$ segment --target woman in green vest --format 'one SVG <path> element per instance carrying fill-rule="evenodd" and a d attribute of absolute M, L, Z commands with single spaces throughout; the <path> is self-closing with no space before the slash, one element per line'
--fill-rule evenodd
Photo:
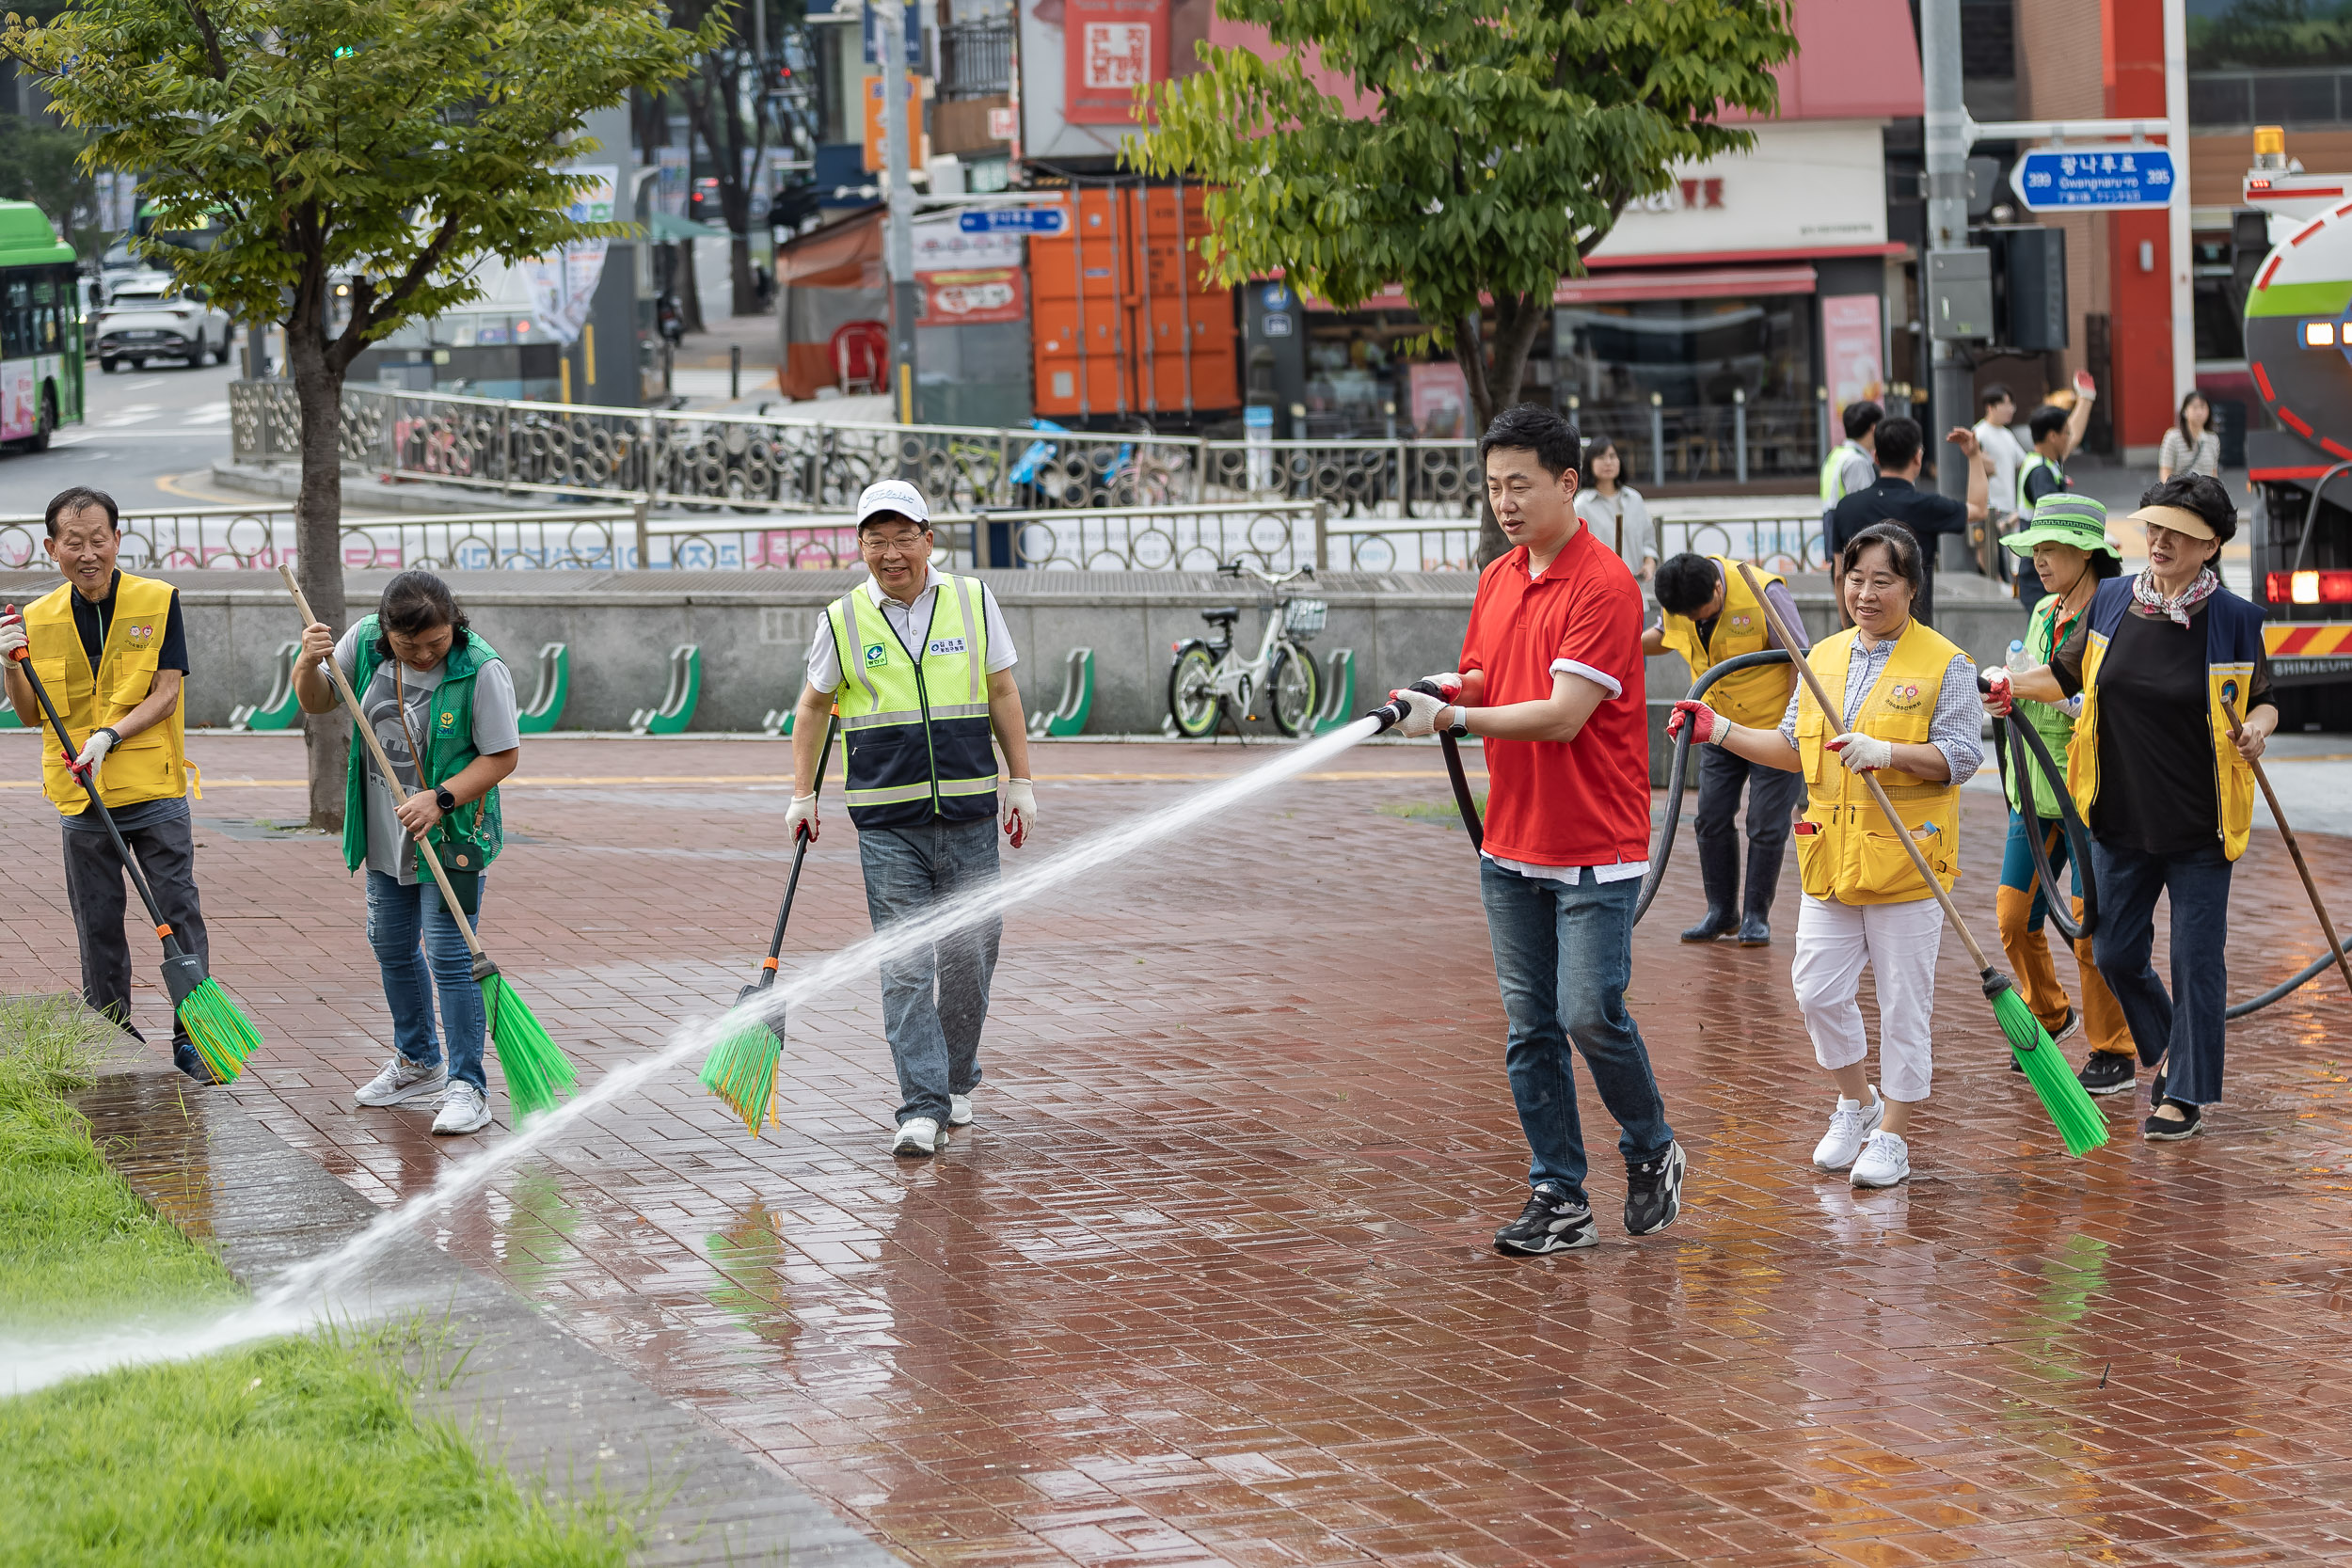
<path fill-rule="evenodd" d="M 2135 1047 L 2120 1006 L 2095 966 L 2091 939 L 2076 942 L 2084 1006 L 2077 1015 L 2059 981 L 2043 930 L 2049 889 L 2038 886 L 2028 833 L 2040 835 L 2053 872 L 2067 868 L 2069 851 L 2058 794 L 2066 779 L 2052 782 L 2031 764 L 2025 783 L 2003 762 L 2010 816 L 1996 906 L 2002 945 L 2017 974 L 2021 995 L 2055 1040 L 2064 1040 L 2080 1026 L 2088 1029 L 2092 1053 L 2079 1075 L 2090 1093 L 2105 1094 L 2130 1087 L 2134 1080 Z M 2001 541 L 2008 549 L 2028 556 L 2046 593 L 2032 611 L 2022 645 L 2011 645 L 2012 663 L 2046 667 L 2080 624 L 2101 581 L 2121 575 L 2120 552 L 2106 537 L 2106 509 L 2094 499 L 2053 492 L 2036 502 L 2028 528 Z M 2029 723 L 2062 770 L 2082 702 L 2077 698 L 2057 704 L 2019 700 L 2010 721 Z M 2073 906 L 2078 920 L 2082 911 L 2081 869 L 2072 868 Z"/>
<path fill-rule="evenodd" d="M 381 972 L 396 1047 L 383 1069 L 354 1096 L 363 1106 L 389 1106 L 437 1096 L 437 1133 L 472 1133 L 489 1121 L 483 1060 L 486 1020 L 467 947 L 416 843 L 432 842 L 470 920 L 479 923 L 483 872 L 502 846 L 497 785 L 515 770 L 519 755 L 516 701 L 510 673 L 488 642 L 473 632 L 445 583 L 429 572 L 411 569 L 385 585 L 377 609 L 338 640 L 323 623 L 306 627 L 294 684 L 304 711 L 323 714 L 339 702 L 322 661 L 332 656 L 358 695 L 361 710 L 393 765 L 395 779 L 384 779 L 356 732 L 352 737 L 344 820 L 346 868 L 367 867 L 367 928 Z M 447 1063 L 433 1025 L 437 987 Z"/>

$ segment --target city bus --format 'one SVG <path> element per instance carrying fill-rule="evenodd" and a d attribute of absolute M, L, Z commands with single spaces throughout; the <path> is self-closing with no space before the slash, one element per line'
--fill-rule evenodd
<path fill-rule="evenodd" d="M 32 203 L 0 200 L 0 440 L 27 451 L 45 451 L 53 433 L 63 424 L 81 422 L 84 410 L 83 327 L 74 249 L 59 239 L 45 214 Z"/>

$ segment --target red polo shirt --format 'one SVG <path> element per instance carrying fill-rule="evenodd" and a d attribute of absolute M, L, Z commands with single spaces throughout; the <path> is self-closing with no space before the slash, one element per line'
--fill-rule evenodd
<path fill-rule="evenodd" d="M 1483 572 L 1466 635 L 1459 669 L 1486 672 L 1483 703 L 1495 705 L 1549 699 L 1555 671 L 1565 669 L 1611 689 L 1569 743 L 1485 739 L 1490 786 L 1485 820 L 1485 850 L 1497 859 L 1554 866 L 1597 866 L 1643 862 L 1648 856 L 1650 788 L 1641 590 L 1619 558 L 1581 527 L 1539 578 L 1530 580 L 1527 548 L 1514 548 Z"/>

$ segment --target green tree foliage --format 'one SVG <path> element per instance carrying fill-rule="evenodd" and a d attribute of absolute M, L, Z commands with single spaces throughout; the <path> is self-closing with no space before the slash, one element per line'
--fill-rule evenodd
<path fill-rule="evenodd" d="M 91 253 L 98 236 L 93 226 L 76 221 L 89 217 L 97 204 L 95 182 L 77 161 L 87 140 L 81 133 L 55 128 L 10 114 L 0 114 L 0 199 L 30 201 L 40 208 L 62 235 L 86 254 Z"/>
<path fill-rule="evenodd" d="M 0 49 L 37 77 L 68 124 L 91 133 L 86 165 L 137 174 L 142 197 L 167 227 L 223 226 L 210 250 L 157 249 L 183 282 L 202 288 L 246 324 L 283 321 L 301 417 L 300 572 L 315 612 L 342 624 L 340 395 L 347 368 L 365 346 L 402 325 L 481 296 L 470 268 L 485 254 L 513 261 L 623 226 L 577 223 L 564 210 L 580 184 L 562 167 L 596 150 L 576 135 L 585 112 L 618 103 L 631 87 L 676 78 L 716 37 L 671 27 L 662 9 L 630 0 L 84 0 L 44 23 L 11 15 Z M 309 723 L 312 822 L 340 824 L 345 747 L 339 715 Z"/>
<path fill-rule="evenodd" d="M 1202 253 L 1229 282 L 1280 270 L 1295 286 L 1345 309 L 1394 283 L 1464 369 L 1479 425 L 1518 400 L 1529 350 L 1549 319 L 1558 278 L 1578 274 L 1630 200 L 1666 189 L 1674 166 L 1752 147 L 1753 134 L 1724 120 L 1733 109 L 1770 116 L 1779 102 L 1772 68 L 1794 55 L 1788 0 L 1217 0 L 1221 18 L 1265 25 L 1276 46 L 1269 58 L 1237 47 L 1199 46 L 1202 69 L 1152 91 L 1157 129 L 1128 140 L 1129 160 L 1153 172 L 1184 172 L 1214 183 Z M 1319 89 L 1307 71 L 1311 57 L 1352 87 L 1356 103 Z M 1482 530 L 1482 561 L 1504 547 L 1490 515 Z"/>
<path fill-rule="evenodd" d="M 2189 6 L 2186 36 L 2191 70 L 2262 68 L 2312 69 L 2352 64 L 2352 0 L 2210 0 Z"/>

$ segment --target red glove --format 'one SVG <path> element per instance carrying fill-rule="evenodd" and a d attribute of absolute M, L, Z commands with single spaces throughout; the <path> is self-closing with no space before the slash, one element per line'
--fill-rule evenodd
<path fill-rule="evenodd" d="M 1720 744 L 1727 733 L 1729 722 L 1702 701 L 1683 700 L 1675 704 L 1665 725 L 1669 736 L 1678 736 L 1687 725 L 1693 744 Z"/>
<path fill-rule="evenodd" d="M 1990 666 L 1981 671 L 1979 674 L 1987 689 L 1980 694 L 1981 705 L 1989 715 L 1998 718 L 2010 716 L 2014 704 L 2013 680 L 2010 671 L 2003 666 Z"/>

